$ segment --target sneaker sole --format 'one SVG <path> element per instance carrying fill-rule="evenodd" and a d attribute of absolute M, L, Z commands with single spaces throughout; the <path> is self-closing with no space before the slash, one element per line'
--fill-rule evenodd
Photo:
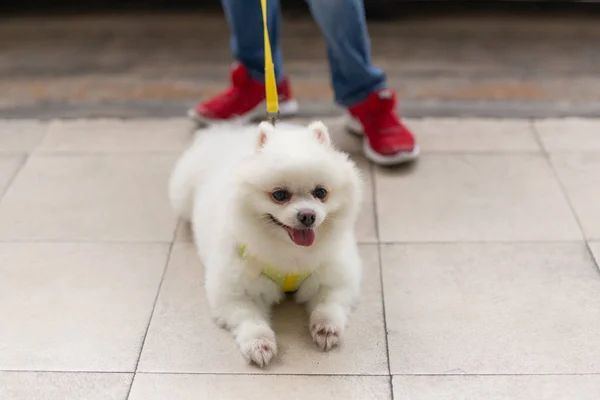
<path fill-rule="evenodd" d="M 391 156 L 384 156 L 374 151 L 367 140 L 363 140 L 363 153 L 368 160 L 376 164 L 383 166 L 395 166 L 411 162 L 418 158 L 420 151 L 419 145 L 416 145 L 411 152 L 401 152 Z M 364 138 L 364 133 L 361 125 L 357 120 L 347 115 L 346 126 L 347 131 L 354 135 Z"/>
<path fill-rule="evenodd" d="M 262 101 L 259 105 L 244 115 L 225 120 L 221 119 L 212 119 L 199 114 L 192 108 L 187 112 L 188 117 L 198 123 L 207 125 L 226 124 L 245 124 L 265 117 L 266 103 Z M 290 117 L 294 116 L 298 113 L 299 107 L 298 101 L 294 99 L 279 103 L 279 117 Z"/>

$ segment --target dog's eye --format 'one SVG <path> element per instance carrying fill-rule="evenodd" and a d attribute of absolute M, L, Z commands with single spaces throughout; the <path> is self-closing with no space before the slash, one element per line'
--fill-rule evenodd
<path fill-rule="evenodd" d="M 312 193 L 314 197 L 320 200 L 324 200 L 327 196 L 328 193 L 326 189 L 322 188 L 316 188 Z"/>
<path fill-rule="evenodd" d="M 286 190 L 281 189 L 275 191 L 271 193 L 271 196 L 275 201 L 280 202 L 284 202 L 290 199 L 291 197 L 291 193 Z"/>

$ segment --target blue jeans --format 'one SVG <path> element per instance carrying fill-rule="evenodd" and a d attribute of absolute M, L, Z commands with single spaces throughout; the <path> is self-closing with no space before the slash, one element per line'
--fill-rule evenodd
<path fill-rule="evenodd" d="M 313 16 L 325 37 L 330 68 L 331 80 L 337 103 L 345 107 L 353 106 L 363 101 L 373 92 L 386 87 L 386 77 L 383 71 L 371 65 L 370 43 L 366 23 L 363 0 L 306 0 Z M 236 59 L 246 67 L 254 79 L 264 81 L 264 45 L 262 16 L 260 0 L 221 0 L 230 27 L 232 51 Z M 280 0 L 268 0 L 267 20 L 277 79 L 281 81 L 283 74 L 283 59 L 279 41 L 280 31 Z"/>

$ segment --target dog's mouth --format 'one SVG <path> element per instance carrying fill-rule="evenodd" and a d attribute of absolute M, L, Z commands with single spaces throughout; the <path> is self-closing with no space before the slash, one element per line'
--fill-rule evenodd
<path fill-rule="evenodd" d="M 291 240 L 297 245 L 307 247 L 311 246 L 314 242 L 315 238 L 315 233 L 313 229 L 308 228 L 304 228 L 298 229 L 290 227 L 284 224 L 274 217 L 273 215 L 269 214 L 268 216 L 270 221 L 284 229 L 288 234 Z"/>

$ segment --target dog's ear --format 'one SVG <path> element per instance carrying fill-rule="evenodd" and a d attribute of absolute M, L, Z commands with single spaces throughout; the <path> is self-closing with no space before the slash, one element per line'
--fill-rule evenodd
<path fill-rule="evenodd" d="M 263 148 L 271 134 L 273 134 L 274 130 L 274 128 L 272 124 L 268 122 L 264 121 L 259 124 L 258 129 L 259 133 L 258 134 L 257 149 L 259 150 Z"/>
<path fill-rule="evenodd" d="M 320 121 L 316 121 L 311 123 L 307 128 L 312 131 L 317 139 L 323 144 L 327 145 L 331 145 L 331 140 L 328 129 L 324 123 Z"/>

